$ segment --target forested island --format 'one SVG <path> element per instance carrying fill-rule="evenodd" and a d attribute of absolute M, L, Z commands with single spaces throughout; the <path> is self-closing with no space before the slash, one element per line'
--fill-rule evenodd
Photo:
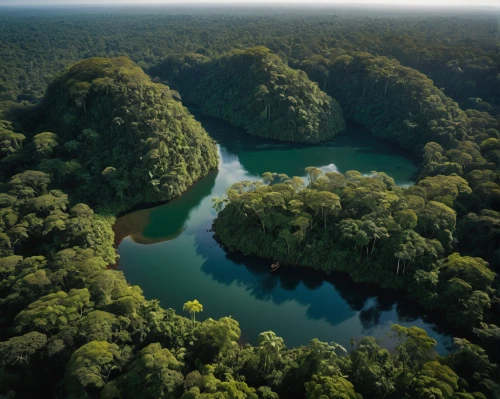
<path fill-rule="evenodd" d="M 4 9 L 0 17 L 0 397 L 117 398 L 344 398 L 494 399 L 500 397 L 500 281 L 500 98 L 497 66 L 500 62 L 494 35 L 498 12 L 432 16 L 424 13 L 368 16 L 361 11 L 336 9 L 291 11 L 169 8 L 138 10 L 68 9 L 58 10 Z M 129 285 L 118 267 L 113 225 L 117 216 L 139 207 L 183 198 L 187 190 L 218 168 L 217 145 L 186 105 L 243 129 L 247 134 L 290 143 L 318 143 L 332 140 L 346 128 L 346 119 L 362 124 L 376 137 L 415 153 L 421 163 L 414 185 L 400 186 L 382 170 L 366 174 L 353 170 L 342 173 L 311 166 L 304 171 L 305 178 L 268 170 L 258 181 L 245 180 L 231 185 L 224 196 L 213 199 L 218 215 L 213 224 L 214 234 L 226 249 L 281 263 L 280 273 L 297 266 L 348 274 L 354 281 L 393 290 L 422 306 L 432 316 L 456 331 L 453 348 L 447 355 L 437 355 L 435 341 L 423 328 L 392 325 L 393 349 L 371 336 L 351 341 L 350 348 L 312 338 L 308 345 L 290 347 L 272 331 L 260 332 L 256 346 L 243 341 L 239 323 L 230 316 L 199 321 L 195 316 L 205 308 L 193 297 L 180 309 L 164 309 L 157 299 L 146 298 L 140 286 Z"/>

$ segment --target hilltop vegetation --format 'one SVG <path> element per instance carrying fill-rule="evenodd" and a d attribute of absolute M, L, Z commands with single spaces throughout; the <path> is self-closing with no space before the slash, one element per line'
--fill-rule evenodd
<path fill-rule="evenodd" d="M 212 60 L 199 54 L 190 54 L 168 57 L 163 63 L 148 72 L 154 76 L 158 76 L 180 92 L 185 102 L 198 105 L 205 114 L 223 119 L 235 126 L 243 128 L 250 134 L 283 141 L 314 143 L 331 139 L 346 127 L 339 104 L 319 89 L 318 85 L 310 81 L 303 71 L 290 69 L 280 58 L 264 47 L 256 47 L 243 50 L 234 50 Z"/>
<path fill-rule="evenodd" d="M 41 107 L 49 125 L 54 127 L 56 134 L 41 133 L 34 138 L 42 143 L 36 145 L 41 170 L 52 175 L 63 189 L 74 189 L 79 200 L 95 205 L 118 204 L 120 209 L 127 209 L 138 203 L 149 203 L 173 199 L 180 195 L 191 185 L 217 166 L 217 154 L 215 145 L 201 126 L 175 98 L 175 94 L 164 85 L 152 83 L 147 75 L 126 57 L 112 59 L 92 58 L 73 65 L 49 86 Z"/>
<path fill-rule="evenodd" d="M 422 147 L 430 140 L 446 146 L 465 138 L 470 131 L 470 124 L 464 112 L 460 107 L 435 86 L 426 76 L 411 68 L 402 66 L 398 61 L 384 57 L 379 57 L 363 52 L 346 52 L 337 50 L 329 58 L 312 56 L 299 63 L 298 67 L 307 71 L 313 80 L 324 83 L 328 92 L 340 101 L 347 118 L 362 124 L 368 128 L 376 137 L 394 142 L 420 155 Z"/>

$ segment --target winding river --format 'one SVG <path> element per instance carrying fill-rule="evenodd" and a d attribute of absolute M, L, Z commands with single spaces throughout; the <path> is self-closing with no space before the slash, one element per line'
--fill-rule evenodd
<path fill-rule="evenodd" d="M 350 124 L 346 132 L 331 142 L 313 146 L 277 142 L 249 136 L 242 131 L 223 122 L 192 111 L 218 145 L 220 158 L 219 170 L 203 178 L 181 197 L 165 205 L 137 211 L 119 218 L 114 226 L 120 259 L 119 266 L 131 284 L 140 286 L 148 299 L 159 299 L 163 307 L 172 307 L 181 313 L 183 304 L 188 300 L 199 299 L 205 310 L 197 316 L 198 320 L 231 316 L 240 322 L 243 342 L 256 343 L 260 331 L 272 330 L 283 338 L 289 347 L 305 344 L 315 337 L 323 341 L 334 341 L 348 348 L 351 337 L 358 341 L 363 335 L 371 335 L 382 340 L 382 345 L 391 348 L 396 344 L 389 328 L 394 323 L 423 327 L 438 343 L 437 352 L 445 353 L 453 340 L 429 321 L 422 310 L 399 298 L 397 294 L 353 283 L 346 275 L 327 275 L 307 269 L 285 268 L 274 274 L 269 274 L 269 265 L 261 260 L 225 252 L 215 241 L 209 229 L 216 214 L 212 207 L 212 198 L 221 194 L 235 181 L 257 179 L 265 171 L 305 176 L 304 167 L 317 166 L 326 171 L 344 172 L 353 169 L 367 174 L 374 170 L 387 172 L 400 185 L 409 184 L 418 166 L 409 154 L 374 138 L 362 126 Z"/>

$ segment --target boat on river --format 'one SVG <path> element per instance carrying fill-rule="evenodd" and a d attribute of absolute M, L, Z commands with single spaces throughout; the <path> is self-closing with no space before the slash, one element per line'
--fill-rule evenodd
<path fill-rule="evenodd" d="M 271 265 L 271 273 L 277 270 L 278 270 L 281 265 L 281 262 L 278 261 Z"/>

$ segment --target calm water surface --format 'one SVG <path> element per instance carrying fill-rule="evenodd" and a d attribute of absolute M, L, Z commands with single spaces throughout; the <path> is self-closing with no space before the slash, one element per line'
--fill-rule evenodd
<path fill-rule="evenodd" d="M 204 311 L 196 316 L 198 320 L 231 316 L 240 322 L 243 341 L 256 343 L 259 332 L 271 330 L 282 336 L 289 347 L 305 344 L 315 337 L 323 341 L 334 341 L 348 347 L 350 338 L 357 340 L 364 335 L 370 335 L 383 339 L 383 346 L 392 347 L 395 341 L 389 337 L 391 324 L 397 323 L 407 326 L 415 325 L 423 328 L 438 341 L 438 352 L 445 352 L 452 339 L 427 321 L 421 310 L 404 301 L 398 299 L 396 294 L 352 283 L 345 275 L 327 275 L 307 269 L 282 268 L 277 274 L 269 274 L 269 264 L 258 259 L 227 253 L 213 240 L 213 233 L 208 231 L 216 214 L 211 207 L 213 197 L 222 194 L 233 183 L 241 180 L 256 179 L 266 171 L 305 176 L 304 167 L 317 166 L 326 171 L 344 172 L 353 169 L 367 174 L 375 170 L 387 172 L 399 185 L 409 184 L 418 166 L 409 155 L 375 139 L 364 129 L 356 125 L 349 125 L 347 132 L 330 143 L 313 146 L 281 143 L 253 137 L 220 121 L 194 113 L 218 144 L 220 159 L 219 170 L 202 179 L 180 198 L 162 206 L 134 212 L 118 219 L 115 227 L 120 257 L 119 266 L 131 284 L 140 286 L 148 299 L 159 299 L 163 307 L 171 307 L 180 312 L 184 303 L 197 298 L 204 306 Z"/>

